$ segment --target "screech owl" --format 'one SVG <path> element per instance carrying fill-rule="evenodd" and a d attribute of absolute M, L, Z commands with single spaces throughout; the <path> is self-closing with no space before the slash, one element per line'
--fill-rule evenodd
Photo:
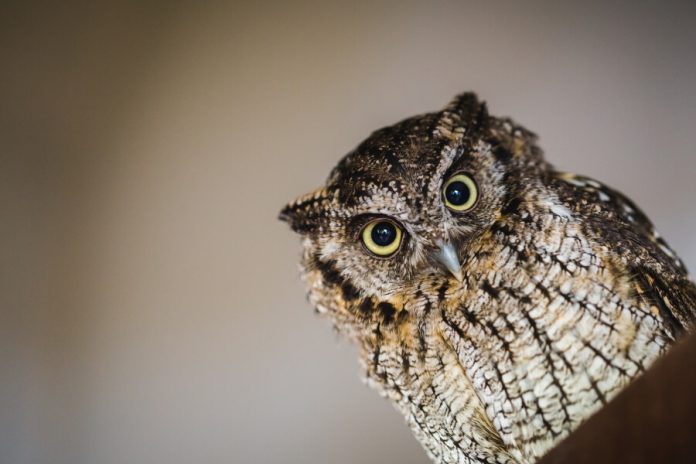
<path fill-rule="evenodd" d="M 303 239 L 302 271 L 311 304 L 359 347 L 368 381 L 397 406 L 432 460 L 439 463 L 533 463 L 652 364 L 683 333 L 694 330 L 696 315 L 696 289 L 681 262 L 634 203 L 618 192 L 591 179 L 558 171 L 545 161 L 534 134 L 506 118 L 492 117 L 473 93 L 457 96 L 443 111 L 413 117 L 375 132 L 334 167 L 325 186 L 287 206 L 280 214 Z"/>

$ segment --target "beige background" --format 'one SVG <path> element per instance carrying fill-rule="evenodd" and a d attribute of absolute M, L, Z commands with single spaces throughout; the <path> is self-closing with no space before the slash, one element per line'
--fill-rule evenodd
<path fill-rule="evenodd" d="M 559 6 L 557 2 L 400 2 L 386 3 L 169 3 L 137 2 L 74 7 L 31 4 L 2 5 L 0 19 L 0 463 L 426 463 L 424 454 L 392 407 L 361 384 L 355 355 L 308 306 L 297 275 L 298 239 L 275 218 L 282 204 L 320 184 L 336 161 L 372 130 L 412 114 L 442 107 L 455 93 L 472 88 L 488 101 L 493 114 L 509 114 L 538 133 L 549 158 L 560 167 L 594 176 L 630 194 L 647 212 L 690 267 L 696 269 L 696 155 L 696 30 L 688 3 L 604 2 Z"/>

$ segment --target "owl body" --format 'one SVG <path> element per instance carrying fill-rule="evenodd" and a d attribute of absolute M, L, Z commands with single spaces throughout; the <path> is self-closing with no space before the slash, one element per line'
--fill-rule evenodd
<path fill-rule="evenodd" d="M 533 463 L 642 372 L 684 332 L 693 329 L 696 306 L 696 290 L 680 261 L 634 204 L 619 193 L 592 180 L 554 170 L 544 159 L 533 134 L 507 119 L 493 118 L 473 94 L 461 94 L 443 111 L 415 117 L 376 132 L 340 162 L 323 187 L 287 206 L 281 216 L 304 236 L 303 273 L 311 303 L 359 347 L 369 383 L 395 404 L 432 460 L 439 463 Z"/>

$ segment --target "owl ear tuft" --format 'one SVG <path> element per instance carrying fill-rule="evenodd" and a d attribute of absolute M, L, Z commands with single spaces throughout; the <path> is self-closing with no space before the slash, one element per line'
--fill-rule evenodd
<path fill-rule="evenodd" d="M 278 219 L 289 224 L 293 231 L 303 235 L 312 233 L 320 229 L 326 225 L 328 218 L 327 214 L 331 207 L 336 193 L 335 191 L 330 191 L 325 188 L 321 188 L 302 196 L 297 199 L 283 208 L 279 215 Z"/>
<path fill-rule="evenodd" d="M 480 103 L 477 95 L 473 92 L 465 92 L 455 96 L 450 102 L 444 110 L 449 112 L 457 114 L 463 117 L 476 112 Z"/>
<path fill-rule="evenodd" d="M 465 134 L 475 132 L 483 128 L 488 124 L 489 116 L 486 103 L 479 100 L 476 94 L 472 92 L 467 92 L 458 95 L 444 108 L 438 121 L 436 127 L 436 135 L 449 139 L 454 142 L 461 140 Z"/>

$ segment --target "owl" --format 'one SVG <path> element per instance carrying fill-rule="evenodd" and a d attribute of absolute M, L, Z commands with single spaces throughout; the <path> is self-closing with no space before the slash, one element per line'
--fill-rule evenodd
<path fill-rule="evenodd" d="M 303 237 L 302 271 L 311 304 L 330 319 L 337 330 L 357 345 L 368 383 L 392 401 L 435 463 L 533 463 L 643 372 L 683 334 L 694 329 L 696 317 L 696 288 L 680 260 L 637 206 L 624 195 L 592 179 L 556 170 L 545 160 L 535 135 L 508 118 L 492 117 L 474 93 L 460 94 L 442 111 L 415 116 L 375 132 L 339 162 L 322 187 L 286 206 L 279 216 Z"/>

